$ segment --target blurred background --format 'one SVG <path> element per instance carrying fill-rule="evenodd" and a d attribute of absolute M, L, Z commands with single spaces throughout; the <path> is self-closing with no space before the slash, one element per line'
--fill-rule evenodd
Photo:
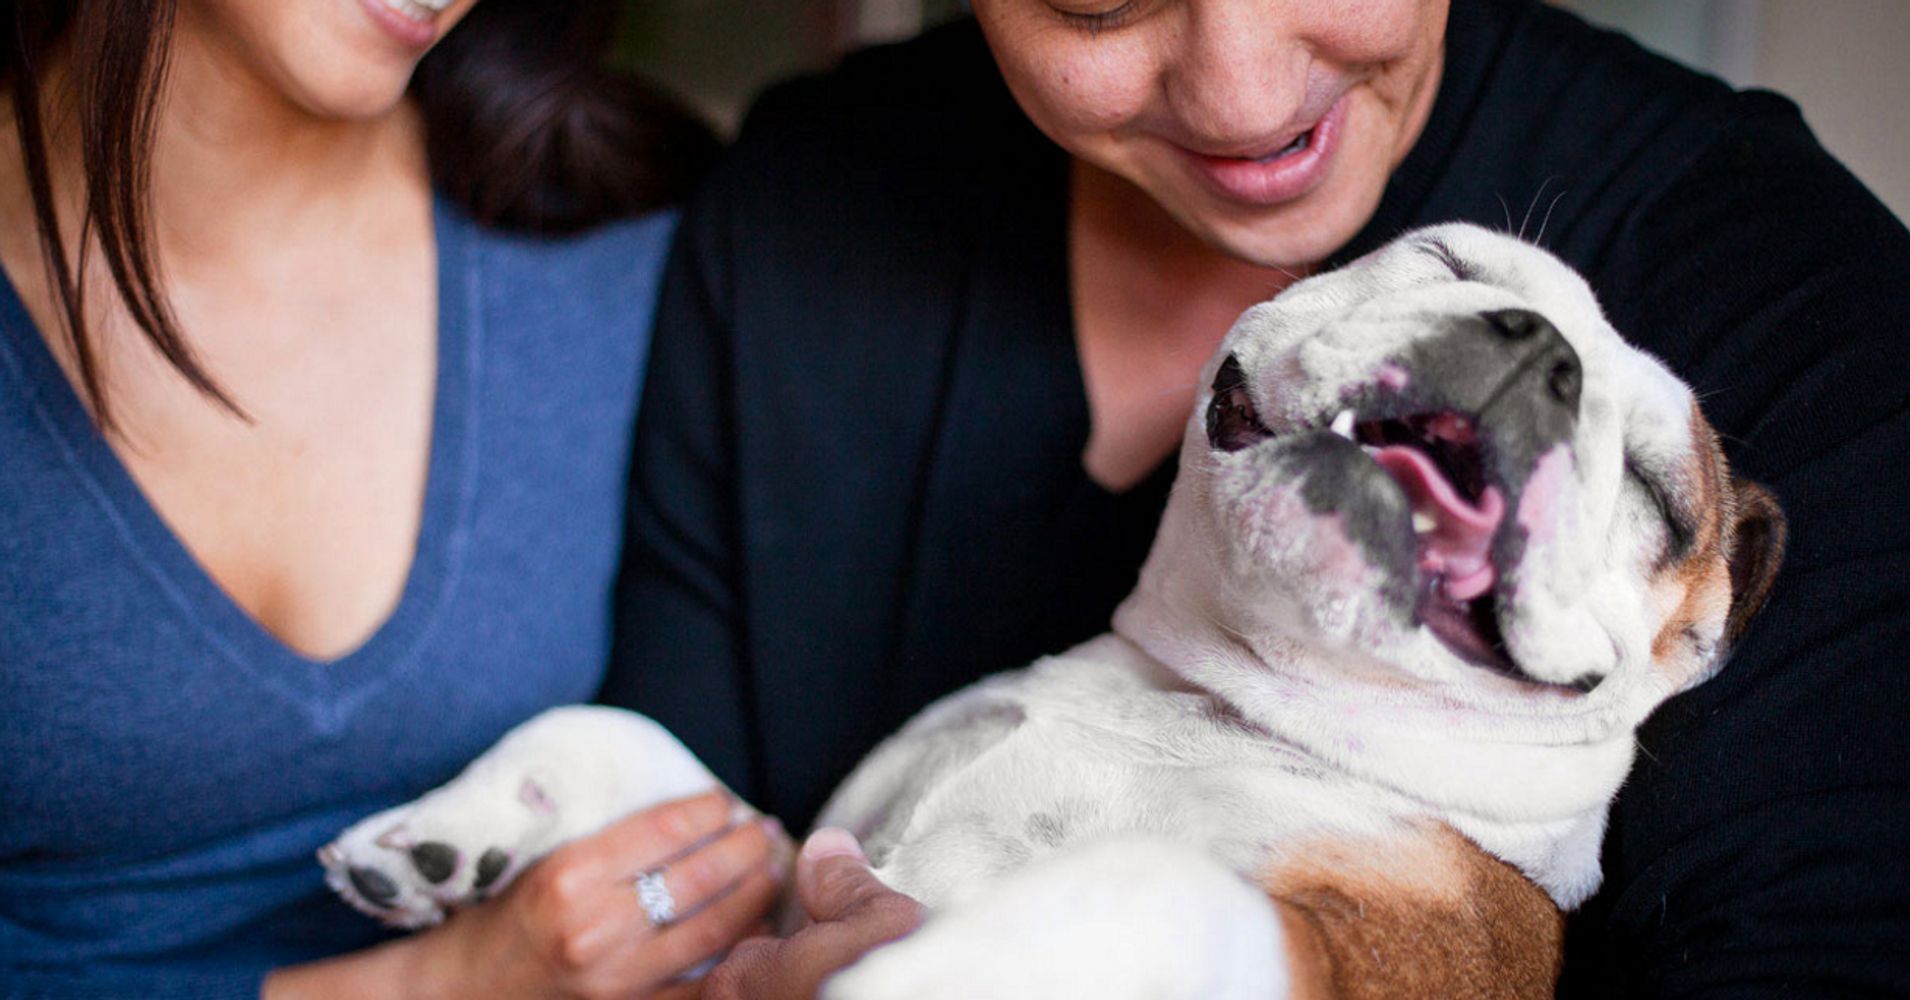
<path fill-rule="evenodd" d="M 1592 21 L 1628 33 L 1647 46 L 1739 86 L 1775 89 L 1797 101 L 1819 138 L 1903 219 L 1910 219 L 1910 0 L 1549 0 Z M 676 91 L 727 131 L 734 128 L 752 95 L 769 82 L 826 64 L 853 47 L 906 37 L 962 13 L 965 0 L 630 0 L 620 50 L 622 60 Z"/>

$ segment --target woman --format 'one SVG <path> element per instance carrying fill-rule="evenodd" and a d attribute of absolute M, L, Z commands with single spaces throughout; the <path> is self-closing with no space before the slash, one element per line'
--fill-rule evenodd
<path fill-rule="evenodd" d="M 0 257 L 11 285 L 0 292 L 0 669 L 8 722 L 0 737 L 0 993 L 62 996 L 296 996 L 648 994 L 756 925 L 776 891 L 770 829 L 732 822 L 720 795 L 659 807 L 567 849 L 475 915 L 394 943 L 324 890 L 312 852 L 350 822 L 441 783 L 513 724 L 550 705 L 588 698 L 602 674 L 629 433 L 668 217 L 618 222 L 675 198 L 711 149 L 708 136 L 642 90 L 598 71 L 612 8 L 599 2 L 349 0 L 75 0 L 6 6 L 0 41 L 15 142 L 0 159 Z M 665 859 L 680 902 L 720 901 L 667 929 L 646 925 L 630 880 Z"/>
<path fill-rule="evenodd" d="M 1910 436 L 1910 234 L 1814 142 L 1788 101 L 1730 89 L 1527 0 L 975 0 L 975 21 L 851 60 L 832 75 L 776 90 L 757 105 L 731 157 L 687 212 L 663 297 L 632 492 L 635 554 L 623 587 L 616 697 L 652 712 L 751 799 L 800 825 L 869 746 L 934 696 L 1103 630 L 1150 543 L 1199 367 L 1240 309 L 1419 224 L 1460 219 L 1524 231 L 1588 275 L 1616 326 L 1696 384 L 1738 470 L 1774 487 L 1791 519 L 1793 543 L 1776 595 L 1723 675 L 1660 711 L 1610 822 L 1604 891 L 1571 920 L 1563 985 L 1568 992 L 1681 993 L 1731 987 L 1903 987 L 1910 876 L 1905 788 L 1910 523 L 1893 509 Z M 751 943 L 718 972 L 723 990 L 790 996 L 918 916 L 855 868 L 853 846 L 833 835 L 804 869 L 811 913 L 831 920 L 782 944 Z"/>

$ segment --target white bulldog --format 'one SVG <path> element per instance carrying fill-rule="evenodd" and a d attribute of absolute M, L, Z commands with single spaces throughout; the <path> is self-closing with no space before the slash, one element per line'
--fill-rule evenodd
<path fill-rule="evenodd" d="M 921 931 L 874 952 L 827 984 L 829 1000 L 1009 997 L 1264 998 L 1291 995 L 1501 995 L 1550 993 L 1560 944 L 1560 916 L 1594 892 L 1607 807 L 1632 762 L 1634 729 L 1661 701 L 1711 675 L 1768 591 L 1782 554 L 1783 516 L 1763 489 L 1732 478 L 1688 387 L 1613 331 L 1583 280 L 1543 250 L 1473 226 L 1416 231 L 1337 271 L 1308 279 L 1242 316 L 1211 361 L 1181 448 L 1179 475 L 1137 590 L 1116 612 L 1112 633 L 938 701 L 877 749 L 836 793 L 820 821 L 856 832 L 881 878 L 933 909 Z M 543 850 L 641 807 L 714 782 L 650 722 L 606 709 L 570 709 L 528 723 L 444 790 L 359 824 L 321 852 L 335 887 L 366 911 L 412 926 L 498 887 Z M 573 749 L 625 726 L 644 733 L 630 750 Z M 514 808 L 535 819 L 498 826 L 494 813 Z"/>

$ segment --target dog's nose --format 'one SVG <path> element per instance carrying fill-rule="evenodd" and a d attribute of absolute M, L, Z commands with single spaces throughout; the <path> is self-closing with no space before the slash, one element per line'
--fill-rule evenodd
<path fill-rule="evenodd" d="M 1522 309 L 1507 309 L 1486 312 L 1481 314 L 1491 328 L 1505 339 L 1516 341 L 1529 339 L 1552 325 L 1543 316 L 1530 310 Z"/>
<path fill-rule="evenodd" d="M 1522 366 L 1523 370 L 1542 374 L 1543 392 L 1570 410 L 1577 411 L 1583 376 L 1577 354 L 1554 325 L 1541 314 L 1528 309 L 1505 309 L 1481 313 L 1489 329 L 1500 338 L 1531 351 Z"/>
<path fill-rule="evenodd" d="M 1457 314 L 1438 324 L 1401 364 L 1412 372 L 1415 403 L 1430 408 L 1451 410 L 1471 416 L 1490 443 L 1491 478 L 1507 487 L 1524 482 L 1539 456 L 1561 444 L 1570 444 L 1578 424 L 1584 378 L 1580 357 L 1557 326 L 1543 314 L 1523 307 Z"/>
<path fill-rule="evenodd" d="M 1472 347 L 1455 344 L 1462 374 L 1455 378 L 1445 387 L 1462 395 L 1480 394 L 1476 410 L 1483 416 L 1496 408 L 1518 416 L 1519 422 L 1540 430 L 1546 425 L 1561 431 L 1576 420 L 1582 385 L 1582 368 L 1576 351 L 1551 321 L 1536 311 L 1515 308 L 1483 312 L 1460 329 L 1460 340 L 1470 340 Z M 1463 327 L 1470 326 L 1474 332 L 1466 335 Z"/>

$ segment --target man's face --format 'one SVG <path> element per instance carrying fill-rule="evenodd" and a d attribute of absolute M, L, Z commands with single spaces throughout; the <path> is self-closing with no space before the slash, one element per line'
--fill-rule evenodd
<path fill-rule="evenodd" d="M 1430 110 L 1440 77 L 1447 0 L 992 0 L 974 0 L 975 11 L 1011 91 L 1035 125 L 1076 158 L 1138 186 L 1192 234 L 1233 257 L 1267 267 L 1316 263 L 1347 243 L 1372 216 L 1390 174 L 1417 139 Z"/>

